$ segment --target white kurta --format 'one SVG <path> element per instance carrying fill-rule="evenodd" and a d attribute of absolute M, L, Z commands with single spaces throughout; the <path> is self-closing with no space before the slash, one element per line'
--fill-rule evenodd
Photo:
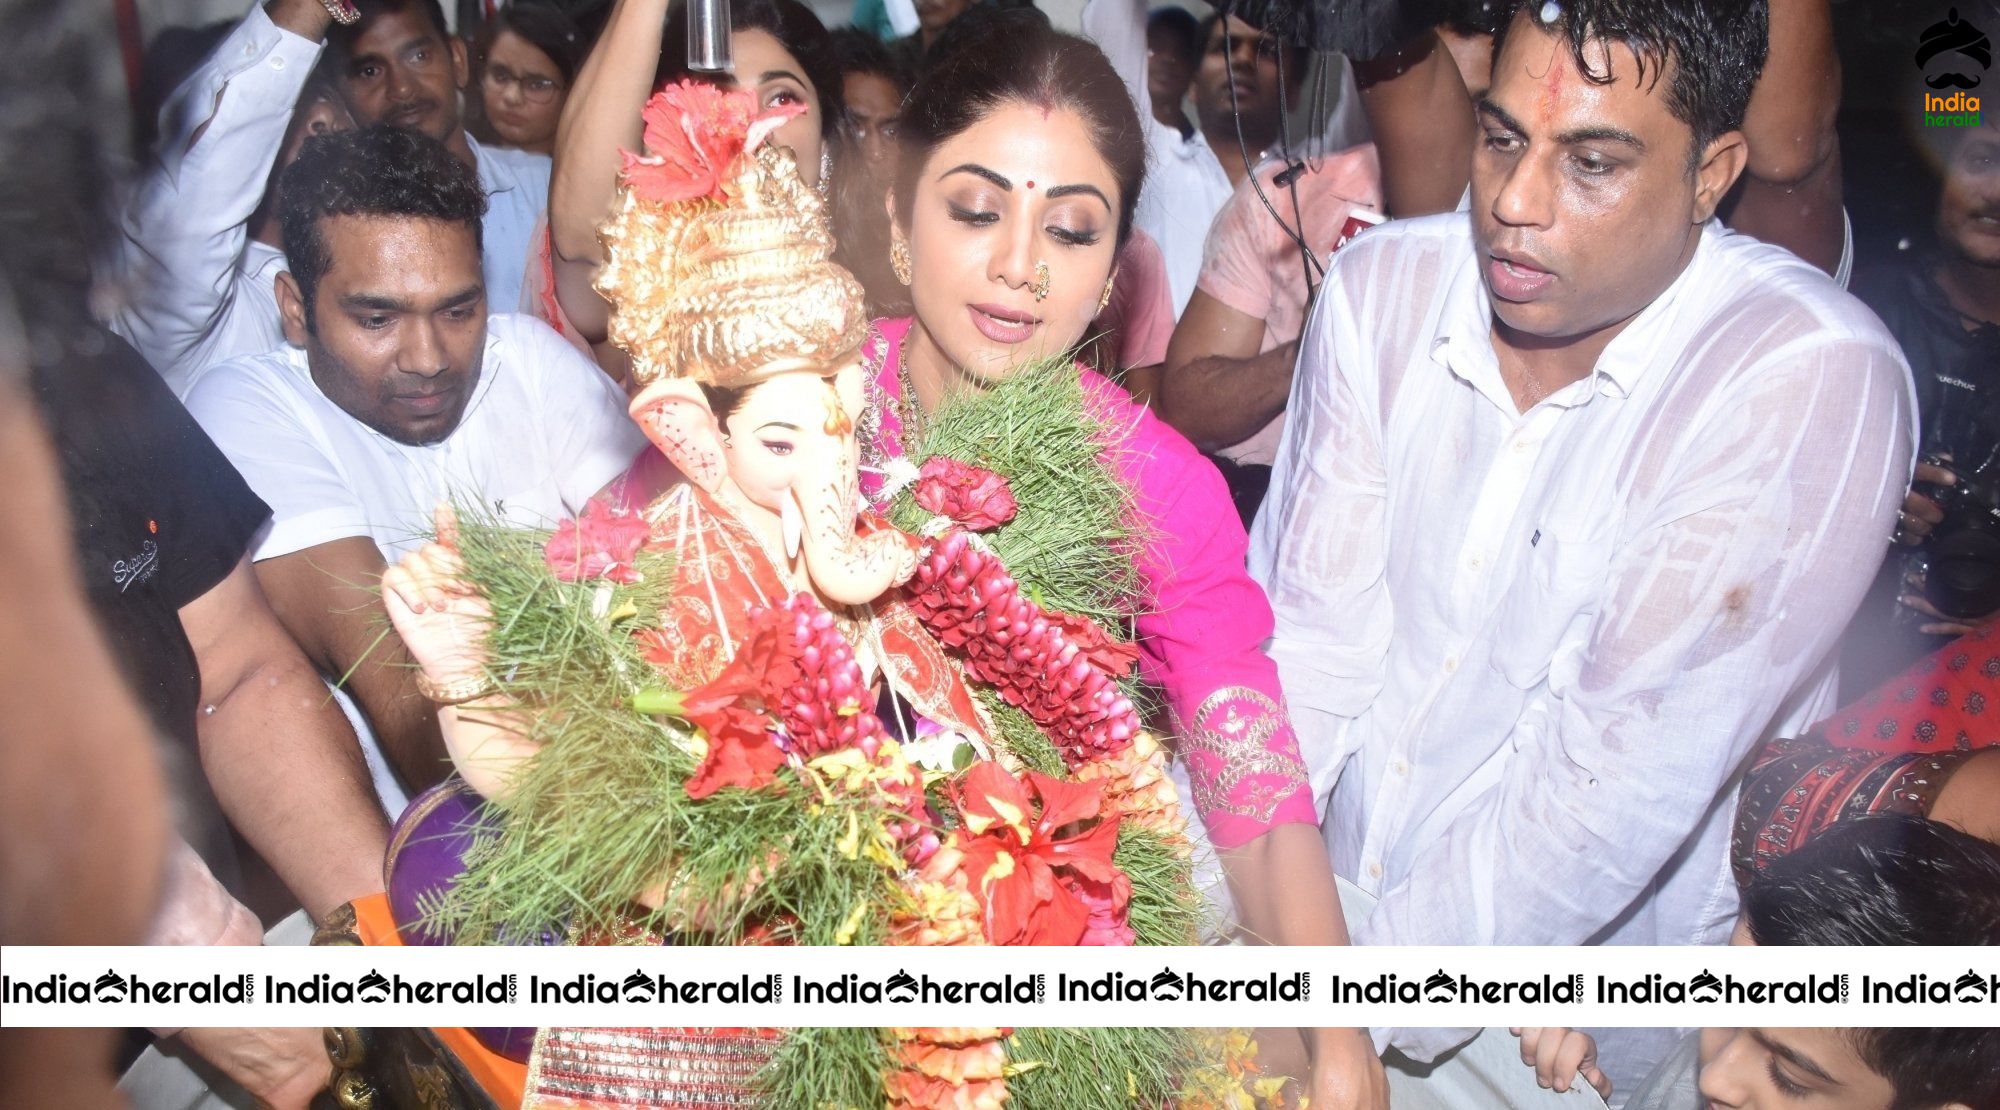
<path fill-rule="evenodd" d="M 1273 651 L 1318 794 L 1335 869 L 1381 899 L 1357 944 L 1701 944 L 1725 940 L 1737 905 L 1726 857 L 1738 770 L 1758 740 L 1820 685 L 1831 648 L 1876 569 L 1911 472 L 1915 409 L 1907 366 L 1892 338 L 1862 305 L 1791 254 L 1710 224 L 1685 271 L 1608 346 L 1592 375 L 1518 413 L 1498 370 L 1489 302 L 1464 212 L 1375 227 L 1338 252 L 1305 333 L 1273 484 L 1252 538 L 1252 566 L 1277 610 Z M 1672 1031 L 1618 1030 L 1601 1037 L 1607 1069 L 1641 1075 L 1672 1041 Z M 1471 1031 L 1383 1030 L 1377 1038 L 1427 1060 Z"/>

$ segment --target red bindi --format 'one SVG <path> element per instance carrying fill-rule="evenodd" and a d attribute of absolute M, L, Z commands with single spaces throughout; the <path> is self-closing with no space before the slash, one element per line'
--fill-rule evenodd
<path fill-rule="evenodd" d="M 1026 184 L 1026 188 L 1032 190 L 1035 186 L 1034 180 L 1029 180 L 1024 184 Z"/>

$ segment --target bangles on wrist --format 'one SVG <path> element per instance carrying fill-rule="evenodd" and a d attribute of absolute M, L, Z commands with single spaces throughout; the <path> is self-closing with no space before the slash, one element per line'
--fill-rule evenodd
<path fill-rule="evenodd" d="M 350 26 L 360 21 L 361 13 L 350 0 L 319 0 L 333 21 L 344 26 Z"/>

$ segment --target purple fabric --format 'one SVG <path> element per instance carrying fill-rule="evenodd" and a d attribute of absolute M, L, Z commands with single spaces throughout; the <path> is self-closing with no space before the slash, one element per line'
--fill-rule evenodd
<path fill-rule="evenodd" d="M 446 893 L 465 871 L 464 857 L 478 836 L 498 830 L 498 820 L 481 798 L 455 776 L 415 798 L 394 827 L 386 870 L 389 905 L 402 941 L 409 946 L 449 945 L 450 939 L 422 926 L 421 904 Z M 470 1031 L 487 1049 L 511 1060 L 526 1063 L 533 1043 L 534 1028 L 474 1028 Z M 528 943 L 538 945 L 560 944 L 560 936 L 546 929 Z"/>

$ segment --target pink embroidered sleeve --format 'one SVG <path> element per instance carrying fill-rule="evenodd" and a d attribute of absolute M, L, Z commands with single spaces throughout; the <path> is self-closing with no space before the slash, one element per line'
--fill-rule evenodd
<path fill-rule="evenodd" d="M 1261 648 L 1273 630 L 1273 615 L 1262 589 L 1247 575 L 1247 539 L 1219 472 L 1184 439 L 1102 377 L 1086 371 L 1086 382 L 1112 410 L 1115 422 L 1133 427 L 1116 461 L 1138 498 L 1137 509 L 1156 534 L 1138 564 L 1151 596 L 1138 624 L 1144 677 L 1161 688 L 1177 725 L 1179 748 L 1193 786 L 1194 802 L 1217 848 L 1240 846 L 1280 824 L 1318 822 L 1297 740 L 1284 707 L 1275 665 Z"/>

